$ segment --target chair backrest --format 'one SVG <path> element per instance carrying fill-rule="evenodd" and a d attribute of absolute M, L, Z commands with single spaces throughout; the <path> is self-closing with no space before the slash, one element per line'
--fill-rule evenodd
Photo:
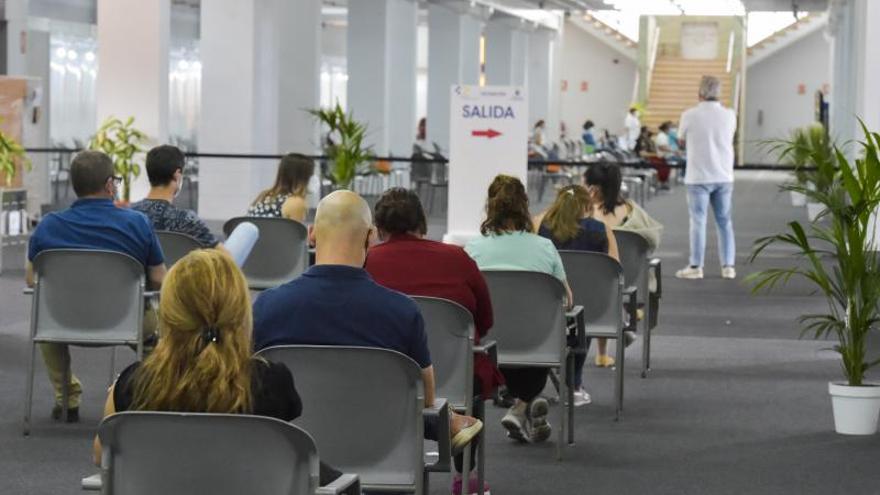
<path fill-rule="evenodd" d="M 43 251 L 34 258 L 35 284 L 32 314 L 32 336 L 39 341 L 51 341 L 73 343 L 113 343 L 122 344 L 139 342 L 144 308 L 145 270 L 142 264 L 126 254 L 108 251 L 59 249 Z"/>
<path fill-rule="evenodd" d="M 273 418 L 244 415 L 153 412 L 124 412 L 107 417 L 100 424 L 98 432 L 102 445 L 102 483 L 105 493 L 116 495 L 188 495 L 198 493 L 217 495 L 313 495 L 318 483 L 318 459 L 315 443 L 308 433 L 293 425 Z"/>
<path fill-rule="evenodd" d="M 623 272 L 619 263 L 608 255 L 594 252 L 561 250 L 560 254 L 573 295 L 574 303 L 583 307 L 587 334 L 591 336 L 602 336 L 615 337 L 622 324 L 622 296 Z"/>
<path fill-rule="evenodd" d="M 170 267 L 190 252 L 194 250 L 203 248 L 200 242 L 189 235 L 177 232 L 167 231 L 156 231 L 156 234 L 162 248 L 164 254 L 166 266 Z"/>
<path fill-rule="evenodd" d="M 308 232 L 306 226 L 294 220 L 279 218 L 245 217 L 236 217 L 227 221 L 222 228 L 227 237 L 241 222 L 250 222 L 256 225 L 260 233 L 259 237 L 242 269 L 252 289 L 266 289 L 275 287 L 294 279 L 304 272 L 308 266 Z"/>
<path fill-rule="evenodd" d="M 563 284 L 553 276 L 543 273 L 523 271 L 483 271 L 490 293 L 494 315 L 493 338 L 497 343 L 499 364 L 531 366 L 559 366 L 563 361 L 563 353 L 566 340 L 566 319 L 563 306 L 566 292 Z"/>
<path fill-rule="evenodd" d="M 475 328 L 472 314 L 465 308 L 455 302 L 439 298 L 416 296 L 412 297 L 418 305 L 424 320 L 432 363 L 434 368 L 436 395 L 444 398 L 455 407 L 466 407 L 471 404 L 473 395 L 473 343 Z"/>
<path fill-rule="evenodd" d="M 358 474 L 362 485 L 367 488 L 384 488 L 390 491 L 410 490 L 420 493 L 423 482 L 423 420 L 424 394 L 420 367 L 406 355 L 391 350 L 363 347 L 327 346 L 277 346 L 263 349 L 258 354 L 270 361 L 287 365 L 295 378 L 296 386 L 304 404 L 303 415 L 294 422 L 310 433 L 318 446 L 323 461 L 344 472 Z"/>
<path fill-rule="evenodd" d="M 638 298 L 643 302 L 647 296 L 646 290 L 647 290 L 647 271 L 648 258 L 650 250 L 648 243 L 642 236 L 636 233 L 627 231 L 615 230 L 614 233 L 618 246 L 620 258 L 620 263 L 623 269 L 626 286 L 636 286 L 639 290 Z"/>

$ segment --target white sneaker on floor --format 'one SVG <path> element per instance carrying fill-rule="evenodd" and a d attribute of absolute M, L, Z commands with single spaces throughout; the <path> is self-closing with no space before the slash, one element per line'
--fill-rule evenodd
<path fill-rule="evenodd" d="M 722 267 L 722 278 L 731 280 L 736 278 L 736 272 L 734 267 L 732 266 L 726 266 Z"/>
<path fill-rule="evenodd" d="M 579 407 L 591 404 L 592 400 L 590 394 L 586 392 L 582 387 L 574 391 L 574 406 Z"/>
<path fill-rule="evenodd" d="M 526 428 L 528 420 L 525 411 L 520 411 L 515 406 L 508 409 L 501 421 L 502 426 L 508 431 L 508 437 L 520 442 L 529 442 L 529 434 Z"/>
<path fill-rule="evenodd" d="M 691 267 L 689 266 L 677 271 L 675 274 L 676 278 L 694 280 L 699 279 L 703 279 L 703 269 L 700 267 Z"/>

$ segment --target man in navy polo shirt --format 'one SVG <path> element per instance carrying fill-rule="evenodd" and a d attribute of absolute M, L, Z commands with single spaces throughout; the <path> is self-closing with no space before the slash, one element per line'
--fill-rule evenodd
<path fill-rule="evenodd" d="M 116 196 L 119 178 L 114 176 L 114 165 L 106 154 L 96 151 L 85 151 L 78 154 L 72 162 L 70 173 L 72 186 L 78 198 L 69 209 L 46 215 L 34 230 L 29 243 L 26 279 L 29 286 L 33 286 L 34 279 L 32 262 L 40 252 L 52 249 L 88 249 L 114 251 L 129 255 L 143 264 L 151 288 L 158 289 L 165 274 L 164 257 L 157 238 L 147 218 L 141 213 L 114 206 L 113 200 Z M 68 422 L 78 421 L 81 385 L 70 369 L 70 356 L 67 344 L 39 344 L 50 380 L 55 390 L 55 406 L 52 413 L 53 418 L 60 419 L 63 382 L 65 370 L 69 377 Z M 144 317 L 144 339 L 152 338 L 156 326 L 155 313 L 149 310 Z"/>
<path fill-rule="evenodd" d="M 434 403 L 435 381 L 423 320 L 417 305 L 409 297 L 376 284 L 363 268 L 373 232 L 371 212 L 368 205 L 360 196 L 350 191 L 337 191 L 322 199 L 318 206 L 314 224 L 309 231 L 310 241 L 316 245 L 316 264 L 300 277 L 279 287 L 263 292 L 254 304 L 254 341 L 257 350 L 274 345 L 330 345 L 375 347 L 395 350 L 412 358 L 422 369 L 426 407 Z M 458 449 L 468 444 L 483 426 L 476 418 L 452 414 L 451 425 L 453 448 Z M 436 429 L 426 423 L 426 437 L 436 439 Z"/>

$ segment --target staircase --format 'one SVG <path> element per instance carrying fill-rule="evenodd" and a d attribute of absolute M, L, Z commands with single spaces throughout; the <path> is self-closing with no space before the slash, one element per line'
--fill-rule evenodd
<path fill-rule="evenodd" d="M 658 57 L 653 71 L 648 95 L 646 112 L 641 122 L 655 132 L 660 124 L 666 121 L 678 122 L 683 111 L 697 104 L 700 81 L 703 75 L 710 75 L 720 78 L 722 86 L 721 103 L 730 108 L 732 91 L 730 74 L 726 70 L 726 60 L 695 60 L 672 57 Z"/>

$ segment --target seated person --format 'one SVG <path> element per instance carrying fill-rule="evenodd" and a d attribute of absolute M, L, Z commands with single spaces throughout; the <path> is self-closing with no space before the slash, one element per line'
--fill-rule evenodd
<path fill-rule="evenodd" d="M 72 160 L 70 172 L 72 186 L 78 198 L 68 209 L 46 215 L 37 226 L 29 240 L 26 279 L 28 286 L 34 286 L 33 260 L 43 251 L 54 249 L 87 249 L 113 251 L 131 256 L 144 266 L 150 288 L 158 289 L 165 275 L 164 257 L 157 238 L 147 218 L 138 212 L 114 206 L 113 200 L 116 196 L 121 178 L 114 175 L 114 164 L 106 154 L 98 151 L 82 151 Z M 69 350 L 67 344 L 41 343 L 40 347 L 49 377 L 55 390 L 55 404 L 51 416 L 57 420 L 61 418 L 64 375 L 68 375 L 68 422 L 78 422 L 80 397 L 82 392 L 81 383 L 71 371 Z M 147 347 L 155 338 L 155 312 L 148 308 L 144 316 L 144 340 Z"/>
<path fill-rule="evenodd" d="M 660 223 L 651 217 L 636 203 L 623 197 L 621 193 L 622 179 L 620 169 L 617 165 L 606 163 L 597 163 L 589 166 L 583 177 L 584 185 L 590 193 L 593 206 L 592 216 L 615 230 L 622 230 L 635 232 L 645 238 L 651 250 L 656 249 L 659 245 L 663 227 Z"/>
<path fill-rule="evenodd" d="M 243 274 L 228 255 L 216 250 L 196 250 L 178 261 L 169 271 L 162 288 L 159 310 L 159 324 L 162 331 L 162 338 L 150 356 L 127 367 L 109 390 L 103 416 L 129 410 L 150 411 L 250 414 L 290 421 L 300 416 L 303 408 L 290 371 L 284 364 L 271 363 L 259 357 L 252 357 L 252 319 L 248 288 Z M 321 465 L 321 483 L 325 485 L 340 475 L 331 468 Z M 101 465 L 101 444 L 97 435 L 94 442 L 94 462 Z"/>
<path fill-rule="evenodd" d="M 182 233 L 194 238 L 205 248 L 213 248 L 219 245 L 218 241 L 201 219 L 193 211 L 174 207 L 173 201 L 182 189 L 185 156 L 178 148 L 170 145 L 163 145 L 152 148 L 147 154 L 145 166 L 151 187 L 146 198 L 131 205 L 131 209 L 146 214 L 156 231 L 168 231 Z"/>
<path fill-rule="evenodd" d="M 407 296 L 378 285 L 363 268 L 373 233 L 371 213 L 368 204 L 358 194 L 341 189 L 323 198 L 318 206 L 314 225 L 309 228 L 309 238 L 316 246 L 316 263 L 299 278 L 275 288 L 264 291 L 254 304 L 254 337 L 256 350 L 276 345 L 331 345 L 377 347 L 398 351 L 412 358 L 422 369 L 425 393 L 425 407 L 432 407 L 434 400 L 434 375 L 422 317 L 416 304 Z M 482 423 L 474 418 L 451 414 L 452 448 L 457 451 L 467 445 L 482 428 Z M 426 438 L 436 440 L 436 425 L 426 423 Z"/>
<path fill-rule="evenodd" d="M 589 154 L 598 151 L 598 144 L 595 137 L 593 130 L 594 126 L 595 126 L 592 120 L 588 120 L 584 123 L 583 128 L 582 139 L 584 147 L 584 153 Z"/>
<path fill-rule="evenodd" d="M 308 211 L 307 195 L 309 182 L 314 174 L 314 161 L 306 156 L 296 153 L 289 153 L 283 157 L 279 163 L 275 183 L 272 187 L 261 192 L 248 209 L 247 215 L 255 217 L 270 217 L 291 219 L 301 222 L 305 222 Z"/>
<path fill-rule="evenodd" d="M 529 213 L 526 190 L 520 180 L 512 176 L 498 175 L 489 187 L 486 211 L 488 216 L 481 226 L 482 236 L 469 242 L 464 249 L 474 259 L 481 270 L 520 270 L 546 273 L 554 276 L 564 283 L 567 291 L 569 304 L 572 300 L 561 259 L 552 242 L 533 233 L 533 225 Z M 502 424 L 508 431 L 509 437 L 522 442 L 540 442 L 548 439 L 552 431 L 547 418 L 550 409 L 547 401 L 539 396 L 545 386 L 548 374 L 548 368 L 514 368 L 501 366 L 501 370 L 505 378 L 509 392 L 516 400 L 502 420 Z"/>
<path fill-rule="evenodd" d="M 384 193 L 375 205 L 375 223 L 382 243 L 371 248 L 368 253 L 365 268 L 377 284 L 409 295 L 443 298 L 460 304 L 472 314 L 476 331 L 473 341 L 477 344 L 492 326 L 493 318 L 490 296 L 484 279 L 476 264 L 460 247 L 425 239 L 427 233 L 426 216 L 416 192 L 401 188 L 393 188 Z M 485 354 L 475 354 L 474 359 L 474 392 L 482 394 L 484 399 L 490 398 L 493 390 L 503 382 L 503 377 Z M 456 483 L 460 492 L 461 476 L 454 478 L 454 492 Z M 456 457 L 457 467 L 461 472 L 461 459 Z"/>
<path fill-rule="evenodd" d="M 619 261 L 617 245 L 613 232 L 609 227 L 592 217 L 593 208 L 590 196 L 586 189 L 579 185 L 565 187 L 559 191 L 556 200 L 538 222 L 539 226 L 538 235 L 551 240 L 557 249 L 597 252 L 606 254 Z M 587 356 L 577 354 L 575 358 L 575 377 L 574 406 L 581 406 L 591 403 L 591 397 L 582 387 L 582 372 Z M 599 355 L 607 357 L 607 338 L 598 339 Z"/>

